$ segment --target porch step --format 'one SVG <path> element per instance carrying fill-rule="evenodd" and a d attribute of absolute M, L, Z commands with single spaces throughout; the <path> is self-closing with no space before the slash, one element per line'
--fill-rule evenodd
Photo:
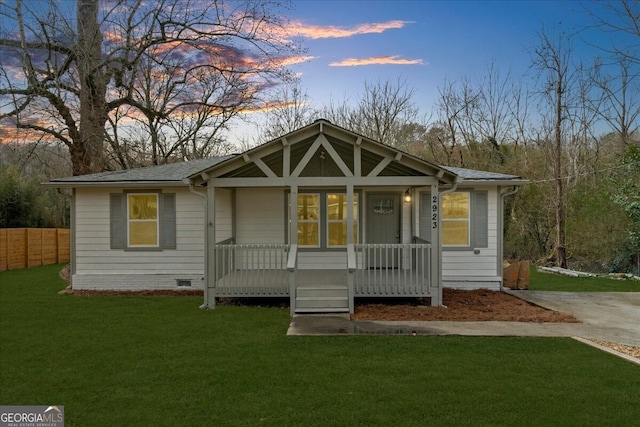
<path fill-rule="evenodd" d="M 296 296 L 299 298 L 308 298 L 341 297 L 348 298 L 348 291 L 346 286 L 338 285 L 307 285 L 303 286 L 298 286 Z"/>
<path fill-rule="evenodd" d="M 298 313 L 314 313 L 349 312 L 348 290 L 346 286 L 334 285 L 319 285 L 317 286 L 301 286 L 297 288 L 296 301 L 296 307 L 295 311 Z"/>
<path fill-rule="evenodd" d="M 348 313 L 349 311 L 348 307 L 346 308 L 307 308 L 309 309 L 301 308 L 296 308 L 296 313 L 299 314 L 308 314 L 331 313 Z"/>

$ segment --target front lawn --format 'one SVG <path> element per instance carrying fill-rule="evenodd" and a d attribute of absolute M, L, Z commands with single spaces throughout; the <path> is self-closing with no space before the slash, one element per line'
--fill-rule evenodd
<path fill-rule="evenodd" d="M 469 337 L 386 336 L 287 337 L 288 309 L 223 306 L 211 311 L 199 311 L 200 297 L 89 297 L 57 294 L 65 285 L 58 277 L 59 265 L 0 273 L 0 405 L 65 405 L 66 426 L 206 426 L 353 426 L 489 425 L 493 426 L 588 425 L 635 425 L 640 417 L 640 407 L 637 403 L 640 378 L 640 367 L 570 339 Z"/>
<path fill-rule="evenodd" d="M 554 291 L 579 292 L 640 292 L 640 281 L 634 280 L 616 280 L 606 277 L 588 277 L 578 278 L 557 274 L 538 271 L 535 266 L 531 266 L 530 273 L 530 281 L 529 290 Z"/>

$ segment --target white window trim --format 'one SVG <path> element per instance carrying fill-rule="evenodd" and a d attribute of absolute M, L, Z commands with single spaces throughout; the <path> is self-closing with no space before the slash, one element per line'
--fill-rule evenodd
<path fill-rule="evenodd" d="M 160 241 L 161 237 L 160 232 L 160 197 L 159 193 L 151 192 L 144 192 L 139 193 L 135 192 L 126 193 L 126 246 L 129 248 L 160 248 Z M 130 233 L 130 224 L 133 222 L 153 222 L 150 220 L 135 220 L 129 218 L 130 206 L 130 196 L 154 196 L 156 199 L 156 219 L 154 220 L 156 224 L 156 245 L 135 245 L 131 244 Z"/>
<path fill-rule="evenodd" d="M 306 193 L 298 193 L 297 196 L 318 196 L 318 215 L 319 215 L 317 220 L 301 220 L 299 217 L 297 220 L 298 225 L 305 223 L 310 224 L 317 223 L 318 227 L 318 245 L 304 245 L 298 244 L 298 247 L 308 249 L 321 248 L 322 236 L 321 223 L 322 225 L 322 194 L 317 192 L 312 192 Z M 291 241 L 292 225 L 291 216 L 288 220 L 289 237 L 289 241 Z M 291 213 L 291 193 L 289 193 L 288 199 L 289 213 Z"/>
<path fill-rule="evenodd" d="M 318 249 L 327 250 L 336 250 L 345 249 L 347 245 L 341 246 L 335 245 L 329 246 L 328 241 L 328 228 L 327 197 L 329 194 L 342 195 L 346 196 L 347 192 L 339 192 L 332 189 L 327 190 L 318 190 L 306 192 L 301 192 L 297 193 L 298 196 L 305 195 L 319 195 L 320 206 L 319 219 L 319 246 L 303 246 L 299 244 L 298 248 L 304 250 L 314 250 Z M 360 192 L 354 192 L 354 198 L 358 197 L 358 207 L 354 217 L 354 223 L 357 227 L 356 240 L 354 243 L 358 243 L 361 235 L 361 225 L 360 221 L 361 211 L 361 201 L 362 197 Z M 287 191 L 287 198 L 285 199 L 287 212 L 286 222 L 287 228 L 287 241 L 291 242 L 291 235 L 292 231 L 291 222 L 291 193 Z M 341 222 L 346 222 L 346 220 L 341 220 Z M 300 223 L 299 218 L 297 223 Z M 333 221 L 338 223 L 338 220 Z"/>
<path fill-rule="evenodd" d="M 449 219 L 445 218 L 443 213 L 441 219 L 443 231 L 444 234 L 444 222 L 465 222 L 467 225 L 467 242 L 464 244 L 445 244 L 443 236 L 443 242 L 442 244 L 443 248 L 466 248 L 470 247 L 471 243 L 471 231 L 472 233 L 471 226 L 472 226 L 471 219 L 471 191 L 456 191 L 449 194 L 460 194 L 465 193 L 467 196 L 467 219 L 457 218 L 453 218 Z"/>
<path fill-rule="evenodd" d="M 347 193 L 336 192 L 332 191 L 327 191 L 325 194 L 325 212 L 324 212 L 326 219 L 325 224 L 326 230 L 325 247 L 329 249 L 346 248 L 348 244 L 342 245 L 329 245 L 329 223 L 339 224 L 343 224 L 348 225 L 348 219 L 332 220 L 329 219 L 328 210 L 328 199 L 329 195 L 334 195 L 347 197 Z M 357 200 L 357 208 L 353 219 L 353 223 L 356 228 L 356 234 L 354 242 L 356 244 L 359 240 L 359 236 L 360 232 L 359 227 L 359 221 L 360 199 L 357 193 L 354 192 L 354 201 Z M 347 227 L 347 233 L 353 232 Z"/>

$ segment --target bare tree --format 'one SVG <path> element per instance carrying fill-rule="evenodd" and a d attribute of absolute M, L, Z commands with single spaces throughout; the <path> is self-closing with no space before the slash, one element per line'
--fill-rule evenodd
<path fill-rule="evenodd" d="M 332 104 L 322 110 L 320 115 L 337 124 L 380 142 L 391 145 L 400 146 L 404 144 L 399 138 L 402 134 L 401 130 L 403 126 L 413 122 L 420 122 L 420 115 L 418 109 L 414 103 L 415 90 L 407 86 L 405 81 L 399 79 L 395 81 L 378 81 L 374 83 L 365 81 L 364 91 L 355 108 L 349 106 L 346 100 L 341 104 Z"/>
<path fill-rule="evenodd" d="M 633 143 L 632 135 L 640 129 L 640 93 L 637 89 L 640 78 L 640 71 L 637 66 L 627 58 L 621 58 L 618 62 L 618 75 L 606 71 L 601 61 L 597 63 L 592 76 L 592 81 L 600 92 L 599 104 L 591 108 L 619 135 L 622 146 L 628 146 Z M 640 145 L 640 141 L 635 142 Z"/>
<path fill-rule="evenodd" d="M 609 53 L 614 57 L 621 58 L 628 62 L 636 63 L 640 63 L 640 54 L 638 51 L 638 39 L 640 39 L 640 1 L 636 0 L 615 0 L 599 3 L 588 3 L 587 11 L 591 14 L 597 28 L 606 33 L 617 33 L 623 37 L 615 37 L 615 43 L 611 46 L 606 46 L 600 45 L 599 48 Z"/>
<path fill-rule="evenodd" d="M 415 90 L 407 86 L 406 82 L 399 79 L 394 82 L 388 81 L 379 81 L 375 83 L 365 81 L 364 93 L 357 107 L 358 115 L 366 129 L 371 133 L 375 140 L 392 145 L 397 143 L 396 139 L 397 133 L 402 124 L 409 123 L 419 115 L 413 100 Z"/>
<path fill-rule="evenodd" d="M 510 102 L 513 96 L 512 91 L 512 81 L 510 72 L 503 76 L 500 70 L 493 61 L 487 69 L 487 74 L 481 84 L 481 93 L 479 109 L 480 117 L 478 121 L 478 126 L 483 137 L 498 156 L 500 164 L 504 164 L 505 160 L 501 145 L 516 139 L 512 131 L 515 119 L 510 109 Z"/>
<path fill-rule="evenodd" d="M 531 138 L 529 130 L 531 123 L 531 106 L 529 100 L 530 96 L 528 90 L 521 83 L 514 85 L 511 91 L 511 95 L 508 103 L 509 113 L 512 119 L 512 129 L 513 127 L 512 141 L 516 147 L 522 145 L 526 147 Z"/>
<path fill-rule="evenodd" d="M 470 163 L 477 167 L 499 166 L 505 164 L 505 154 L 501 146 L 518 140 L 518 132 L 514 129 L 518 119 L 522 128 L 525 124 L 526 118 L 526 100 L 514 93 L 510 71 L 504 76 L 494 62 L 488 66 L 486 75 L 477 81 L 465 77 L 456 82 L 445 81 L 444 86 L 439 88 L 439 100 L 436 106 L 441 126 L 448 130 L 449 142 L 452 148 L 460 143 L 464 145 L 466 158 L 460 157 L 460 164 Z M 525 116 L 516 118 L 516 113 L 520 116 Z"/>
<path fill-rule="evenodd" d="M 460 126 L 461 117 L 465 110 L 465 104 L 462 98 L 456 91 L 455 82 L 445 80 L 443 87 L 438 87 L 439 99 L 436 107 L 437 111 L 436 116 L 439 123 L 439 127 L 442 131 L 437 138 L 446 154 L 446 164 L 451 165 L 455 165 L 453 156 L 456 151 L 460 153 L 459 166 L 466 166 L 463 158 L 462 151 L 457 148 L 460 142 L 458 137 Z"/>
<path fill-rule="evenodd" d="M 150 56 L 140 61 L 140 72 L 136 81 L 132 82 L 134 89 L 132 96 L 143 109 L 132 110 L 130 105 L 121 105 L 117 111 L 112 112 L 107 137 L 113 157 L 123 168 L 129 167 L 121 156 L 127 151 L 119 145 L 135 141 L 138 162 L 149 164 L 160 164 L 177 160 L 190 160 L 216 154 L 226 154 L 229 148 L 228 144 L 221 138 L 222 131 L 227 129 L 229 121 L 242 112 L 237 108 L 221 108 L 225 98 L 238 95 L 230 92 L 249 85 L 240 81 L 243 76 L 239 73 L 229 77 L 239 80 L 231 83 L 220 74 L 209 74 L 204 67 L 189 71 L 187 76 L 182 75 L 185 71 L 184 66 L 172 60 L 169 53 L 153 52 Z M 178 85 L 174 82 L 189 78 L 189 84 Z"/>
<path fill-rule="evenodd" d="M 567 186 L 576 186 L 584 176 L 595 171 L 599 167 L 598 158 L 598 138 L 595 132 L 601 104 L 598 98 L 594 96 L 593 83 L 589 77 L 585 67 L 581 66 L 576 70 L 573 101 L 568 107 L 569 113 L 567 119 L 567 133 L 569 140 L 567 148 L 568 159 Z"/>
<path fill-rule="evenodd" d="M 571 62 L 572 47 L 570 38 L 563 34 L 556 37 L 550 35 L 544 30 L 538 34 L 539 43 L 532 53 L 532 64 L 538 71 L 542 86 L 541 90 L 542 108 L 547 107 L 552 113 L 545 117 L 552 128 L 552 156 L 553 176 L 555 183 L 555 203 L 556 233 L 555 252 L 557 265 L 566 269 L 567 265 L 565 218 L 564 206 L 565 200 L 564 189 L 563 162 L 564 147 L 566 140 L 566 123 L 569 116 L 568 107 L 575 75 Z"/>
<path fill-rule="evenodd" d="M 309 99 L 308 94 L 301 89 L 300 85 L 297 83 L 289 86 L 284 86 L 276 92 L 274 99 L 267 107 L 263 124 L 259 127 L 262 129 L 260 133 L 261 137 L 264 141 L 268 141 L 298 129 L 310 123 L 317 118 L 319 113 L 312 108 Z"/>
<path fill-rule="evenodd" d="M 122 128 L 128 118 L 146 124 L 153 146 L 159 151 L 153 156 L 155 162 L 161 162 L 161 139 L 152 137 L 167 126 L 175 132 L 164 154 L 180 153 L 195 156 L 207 151 L 201 145 L 219 142 L 215 136 L 235 114 L 260 104 L 262 91 L 275 82 L 290 78 L 282 58 L 297 51 L 292 43 L 282 38 L 284 22 L 273 12 L 279 5 L 269 0 L 249 0 L 240 2 L 210 1 L 168 1 L 118 0 L 99 7 L 98 0 L 77 0 L 77 5 L 51 0 L 47 3 L 29 4 L 17 1 L 0 3 L 0 16 L 6 24 L 0 37 L 0 49 L 3 59 L 0 69 L 0 126 L 14 126 L 35 133 L 43 133 L 67 146 L 71 154 L 74 174 L 83 174 L 104 170 L 105 125 L 109 122 Z M 122 135 L 112 135 L 109 143 L 119 161 L 124 158 L 121 145 Z M 175 118 L 190 120 L 189 127 L 168 126 L 176 123 Z M 199 149 L 185 150 L 184 141 Z M 75 8 L 77 24 L 70 18 Z"/>

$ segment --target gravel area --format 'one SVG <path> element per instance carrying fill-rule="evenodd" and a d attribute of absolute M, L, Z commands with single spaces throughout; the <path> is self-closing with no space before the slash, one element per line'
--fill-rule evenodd
<path fill-rule="evenodd" d="M 592 339 L 588 340 L 600 345 L 611 349 L 620 353 L 622 353 L 638 359 L 640 359 L 640 347 L 631 346 L 599 340 Z"/>

